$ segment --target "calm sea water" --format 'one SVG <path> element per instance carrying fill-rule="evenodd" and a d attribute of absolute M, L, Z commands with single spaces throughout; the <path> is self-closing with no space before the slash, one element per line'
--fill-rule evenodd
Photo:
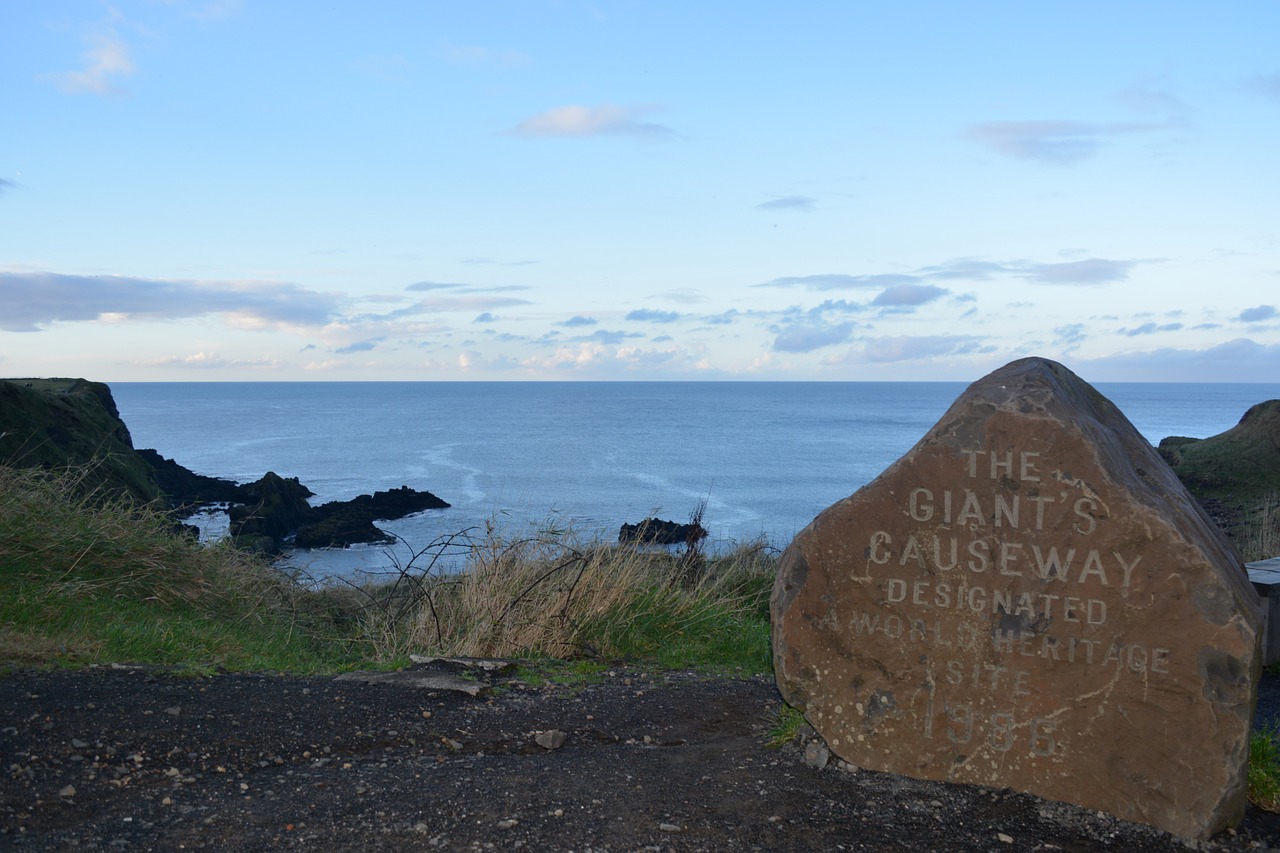
<path fill-rule="evenodd" d="M 405 485 L 434 492 L 453 506 L 385 524 L 385 528 L 419 549 L 440 536 L 492 522 L 512 536 L 548 524 L 573 527 L 585 537 L 615 538 L 620 525 L 653 515 L 686 522 L 697 504 L 706 499 L 704 523 L 719 546 L 762 537 L 781 547 L 826 506 L 850 494 L 902 455 L 936 422 L 966 386 L 956 383 L 422 383 L 113 383 L 112 392 L 137 447 L 154 449 L 199 473 L 241 481 L 255 480 L 268 470 L 303 481 L 322 502 Z M 1251 404 L 1280 397 L 1280 384 L 1098 384 L 1152 444 L 1171 434 L 1206 438 L 1236 424 Z M 318 575 L 385 571 L 394 565 L 384 546 L 357 546 L 350 549 L 298 552 L 289 561 Z"/>

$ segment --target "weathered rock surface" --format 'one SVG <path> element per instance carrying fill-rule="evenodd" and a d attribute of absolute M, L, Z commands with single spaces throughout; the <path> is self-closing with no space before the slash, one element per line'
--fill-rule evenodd
<path fill-rule="evenodd" d="M 801 710 L 837 756 L 857 766 L 931 779 L 1007 787 L 1104 811 L 1191 838 L 1206 837 L 1238 821 L 1244 812 L 1248 741 L 1259 664 L 1260 608 L 1238 555 L 1162 460 L 1110 401 L 1058 363 L 1024 358 L 974 383 L 915 447 L 866 487 L 823 512 L 795 539 L 782 558 L 772 602 L 776 679 L 785 698 Z"/>

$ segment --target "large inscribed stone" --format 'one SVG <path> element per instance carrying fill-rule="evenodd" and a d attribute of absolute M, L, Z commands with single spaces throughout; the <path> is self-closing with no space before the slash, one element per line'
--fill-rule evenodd
<path fill-rule="evenodd" d="M 1007 787 L 1100 810 L 1190 838 L 1208 837 L 1243 817 L 1248 746 L 1258 671 L 1262 611 L 1237 554 L 1157 454 L 1112 403 L 1060 364 L 1035 358 L 1013 362 L 972 385 L 917 445 L 870 484 L 824 511 L 795 540 L 783 556 L 772 600 L 775 670 L 782 696 L 802 710 L 836 755 L 857 766 L 924 778 Z"/>

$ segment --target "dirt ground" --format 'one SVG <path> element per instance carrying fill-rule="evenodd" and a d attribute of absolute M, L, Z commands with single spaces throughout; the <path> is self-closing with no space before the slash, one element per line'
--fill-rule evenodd
<path fill-rule="evenodd" d="M 373 682 L 316 677 L 232 674 L 202 677 L 138 668 L 99 668 L 74 672 L 20 672 L 0 677 L 0 848 L 19 850 L 377 850 L 687 851 L 808 850 L 1155 851 L 1188 849 L 1170 835 L 1093 812 L 1008 791 L 922 782 L 882 773 L 806 765 L 801 745 L 766 746 L 781 700 L 769 678 L 733 679 L 616 669 L 595 684 L 533 687 L 508 675 L 467 671 L 474 696 L 437 686 L 427 675 L 459 676 L 456 667 L 437 664 L 408 671 L 401 681 Z M 1198 847 L 1206 851 L 1280 848 L 1280 817 L 1250 808 L 1242 826 Z M 1260 714 L 1276 716 L 1278 686 L 1270 675 L 1261 687 Z"/>

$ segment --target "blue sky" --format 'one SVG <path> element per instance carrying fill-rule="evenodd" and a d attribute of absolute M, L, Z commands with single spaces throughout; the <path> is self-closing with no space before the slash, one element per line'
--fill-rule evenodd
<path fill-rule="evenodd" d="M 119 3 L 0 0 L 0 376 L 76 375 L 101 380 L 639 379 L 970 380 L 1027 354 L 1059 359 L 1089 381 L 1280 381 L 1280 53 L 1280 3 L 1255 2 L 582 2 L 545 0 L 331 3 L 231 0 L 129 0 Z"/>

